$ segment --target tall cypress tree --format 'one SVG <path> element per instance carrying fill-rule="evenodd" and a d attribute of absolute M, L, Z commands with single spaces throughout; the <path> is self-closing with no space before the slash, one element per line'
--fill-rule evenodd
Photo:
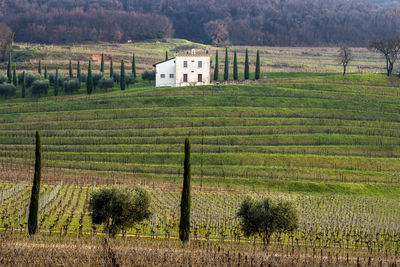
<path fill-rule="evenodd" d="M 190 227 L 190 218 L 191 196 L 190 180 L 191 178 L 191 157 L 190 159 L 191 146 L 189 138 L 186 138 L 185 143 L 185 147 L 184 170 L 184 174 L 182 194 L 180 208 L 181 206 L 181 214 L 179 228 L 179 235 L 181 242 L 185 242 L 189 241 Z"/>
<path fill-rule="evenodd" d="M 226 47 L 225 54 L 225 60 L 224 75 L 224 80 L 227 81 L 229 77 L 229 69 L 228 54 L 228 50 Z"/>
<path fill-rule="evenodd" d="M 42 72 L 41 61 L 42 60 L 39 60 L 38 69 L 38 73 L 41 77 Z"/>
<path fill-rule="evenodd" d="M 93 81 L 92 74 L 91 61 L 89 61 L 88 70 L 87 81 L 86 85 L 87 89 L 87 94 L 91 94 L 93 89 Z"/>
<path fill-rule="evenodd" d="M 125 90 L 126 83 L 125 72 L 124 62 L 122 59 L 121 63 L 120 78 L 120 88 L 121 90 Z"/>
<path fill-rule="evenodd" d="M 70 59 L 69 64 L 69 74 L 70 78 L 73 78 L 73 74 L 72 63 Z"/>
<path fill-rule="evenodd" d="M 26 90 L 26 84 L 25 71 L 23 71 L 22 80 L 22 98 L 25 98 Z"/>
<path fill-rule="evenodd" d="M 36 141 L 35 164 L 35 170 L 33 184 L 32 188 L 30 204 L 29 208 L 28 227 L 29 235 L 35 234 L 38 230 L 38 212 L 39 206 L 40 184 L 41 177 L 42 159 L 42 155 L 41 142 L 40 133 L 37 129 L 36 134 Z"/>
<path fill-rule="evenodd" d="M 7 68 L 7 73 L 8 83 L 11 83 L 12 81 L 12 56 L 10 52 L 9 55 L 9 56 Z"/>
<path fill-rule="evenodd" d="M 256 80 L 260 79 L 260 54 L 258 49 L 257 51 L 256 62 L 255 77 Z"/>
<path fill-rule="evenodd" d="M 110 77 L 113 77 L 113 61 L 111 57 L 110 64 Z"/>
<path fill-rule="evenodd" d="M 57 67 L 56 72 L 55 80 L 54 89 L 54 95 L 57 96 L 58 94 L 58 85 L 59 75 L 59 71 Z"/>
<path fill-rule="evenodd" d="M 79 81 L 80 83 L 81 77 L 81 72 L 80 61 L 78 61 L 77 66 L 77 78 Z"/>
<path fill-rule="evenodd" d="M 101 59 L 101 63 L 100 72 L 104 74 L 104 55 L 102 52 Z"/>
<path fill-rule="evenodd" d="M 246 80 L 250 79 L 249 78 L 249 63 L 248 50 L 246 47 L 245 62 L 244 78 Z"/>
<path fill-rule="evenodd" d="M 14 64 L 13 73 L 13 84 L 16 88 L 18 84 L 18 81 L 16 71 L 16 64 Z"/>
<path fill-rule="evenodd" d="M 214 71 L 214 81 L 217 81 L 218 80 L 219 70 L 218 63 L 219 65 L 218 60 L 218 49 L 216 52 L 215 66 Z"/>
<path fill-rule="evenodd" d="M 168 51 L 166 51 L 165 56 L 165 60 L 168 60 Z"/>
<path fill-rule="evenodd" d="M 237 53 L 235 49 L 234 54 L 233 70 L 233 78 L 234 80 L 238 80 L 238 72 L 237 57 Z"/>
<path fill-rule="evenodd" d="M 135 55 L 133 52 L 132 63 L 132 72 L 135 78 L 136 78 L 136 70 L 135 59 Z"/>
<path fill-rule="evenodd" d="M 45 66 L 44 73 L 44 79 L 47 79 L 47 74 L 48 76 L 47 70 L 47 66 Z"/>

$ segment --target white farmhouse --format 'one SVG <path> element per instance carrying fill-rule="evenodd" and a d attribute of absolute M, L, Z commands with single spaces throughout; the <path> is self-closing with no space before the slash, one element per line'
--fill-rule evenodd
<path fill-rule="evenodd" d="M 202 85 L 206 85 L 210 83 L 210 57 L 208 56 L 196 55 L 193 50 L 191 54 L 177 56 L 173 58 L 157 63 L 153 65 L 156 70 L 156 87 L 165 86 L 183 86 Z"/>

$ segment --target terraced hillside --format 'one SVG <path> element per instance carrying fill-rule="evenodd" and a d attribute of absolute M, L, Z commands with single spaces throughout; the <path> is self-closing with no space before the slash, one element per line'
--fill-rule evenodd
<path fill-rule="evenodd" d="M 140 86 L 122 92 L 116 89 L 107 93 L 99 93 L 89 96 L 82 94 L 55 97 L 0 100 L 0 174 L 2 180 L 19 181 L 32 177 L 34 133 L 36 129 L 41 130 L 43 142 L 44 168 L 44 179 L 48 182 L 79 182 L 88 184 L 117 182 L 150 184 L 160 182 L 172 184 L 181 183 L 184 139 L 189 135 L 192 142 L 192 169 L 195 186 L 229 189 L 264 191 L 370 193 L 394 196 L 399 195 L 400 145 L 400 98 L 399 79 L 377 74 L 351 74 L 344 78 L 339 74 L 319 73 L 267 73 L 268 78 L 259 84 L 176 88 L 159 88 Z"/>

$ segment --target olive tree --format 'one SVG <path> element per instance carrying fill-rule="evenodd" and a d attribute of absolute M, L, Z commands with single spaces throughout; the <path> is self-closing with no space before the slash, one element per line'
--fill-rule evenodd
<path fill-rule="evenodd" d="M 91 213 L 92 222 L 95 224 L 104 224 L 105 230 L 109 233 L 111 237 L 115 237 L 119 232 L 133 226 L 134 224 L 146 219 L 151 215 L 150 208 L 150 196 L 146 190 L 140 187 L 136 187 L 132 190 L 126 187 L 122 188 L 113 187 L 111 188 L 103 188 L 93 192 L 89 201 L 89 210 Z"/>
<path fill-rule="evenodd" d="M 371 40 L 370 45 L 370 49 L 373 51 L 383 54 L 386 60 L 386 66 L 387 76 L 391 76 L 394 66 L 394 65 L 400 53 L 400 35 L 395 35 L 387 38 L 379 37 L 375 37 Z"/>
<path fill-rule="evenodd" d="M 263 240 L 264 246 L 269 245 L 272 234 L 276 232 L 291 232 L 298 228 L 298 212 L 293 202 L 291 201 L 280 199 L 274 200 L 270 198 L 256 199 L 248 196 L 242 203 L 238 212 L 237 215 L 241 220 L 241 225 L 245 236 L 253 236 L 257 235 Z"/>

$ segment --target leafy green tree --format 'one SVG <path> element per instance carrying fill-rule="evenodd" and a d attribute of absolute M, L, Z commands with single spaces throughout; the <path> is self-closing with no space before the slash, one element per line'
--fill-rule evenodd
<path fill-rule="evenodd" d="M 32 94 L 32 95 L 36 96 L 40 96 L 47 95 L 48 93 L 49 85 L 49 81 L 47 80 L 35 80 L 32 84 L 31 88 Z"/>
<path fill-rule="evenodd" d="M 41 61 L 42 60 L 39 60 L 38 69 L 38 73 L 41 77 L 42 72 Z"/>
<path fill-rule="evenodd" d="M 46 76 L 48 76 L 47 67 L 48 66 L 45 66 L 44 73 L 44 79 L 45 79 L 49 78 Z"/>
<path fill-rule="evenodd" d="M 26 92 L 26 84 L 25 71 L 23 71 L 22 86 L 22 92 L 21 94 L 22 98 L 25 98 Z"/>
<path fill-rule="evenodd" d="M 233 78 L 234 80 L 238 80 L 238 72 L 237 57 L 237 53 L 235 49 L 234 54 L 233 70 Z"/>
<path fill-rule="evenodd" d="M 136 78 L 134 74 L 132 73 L 131 73 L 127 75 L 126 78 L 126 82 L 127 86 L 132 85 L 136 83 Z"/>
<path fill-rule="evenodd" d="M 104 73 L 104 55 L 102 52 L 101 57 L 101 63 L 100 72 Z"/>
<path fill-rule="evenodd" d="M 224 74 L 224 80 L 227 81 L 229 77 L 229 65 L 228 54 L 228 50 L 226 47 L 225 54 L 225 59 Z"/>
<path fill-rule="evenodd" d="M 8 83 L 11 83 L 12 81 L 12 55 L 13 54 L 9 53 L 9 57 L 7 67 L 7 79 Z"/>
<path fill-rule="evenodd" d="M 126 82 L 125 71 L 124 62 L 122 59 L 121 63 L 121 67 L 120 80 L 120 88 L 121 90 L 125 90 Z"/>
<path fill-rule="evenodd" d="M 135 79 L 137 77 L 136 74 L 136 70 L 135 59 L 135 55 L 133 52 L 132 63 L 132 74 L 133 72 Z"/>
<path fill-rule="evenodd" d="M 103 76 L 98 82 L 98 86 L 100 89 L 104 89 L 107 93 L 108 89 L 115 87 L 114 86 L 114 82 L 113 78 L 108 78 L 110 77 Z"/>
<path fill-rule="evenodd" d="M 155 80 L 155 71 L 153 70 L 145 70 L 142 74 L 141 76 L 143 81 L 147 80 L 150 83 Z"/>
<path fill-rule="evenodd" d="M 248 49 L 246 49 L 245 58 L 245 66 L 244 75 L 244 79 L 247 80 L 249 79 L 249 62 Z"/>
<path fill-rule="evenodd" d="M 119 232 L 133 226 L 136 223 L 138 223 L 145 219 L 149 218 L 151 214 L 150 209 L 150 204 L 151 200 L 150 196 L 146 190 L 140 187 L 135 187 L 133 191 L 127 188 L 121 188 L 114 187 L 110 188 L 103 188 L 93 192 L 89 201 L 89 209 L 92 218 L 92 222 L 96 224 L 104 224 L 105 230 L 109 233 L 111 237 L 115 237 Z"/>
<path fill-rule="evenodd" d="M 219 72 L 218 53 L 218 49 L 216 52 L 215 64 L 214 71 L 214 81 L 218 81 Z"/>
<path fill-rule="evenodd" d="M 86 84 L 87 88 L 87 94 L 91 94 L 93 90 L 93 83 L 92 72 L 91 61 L 89 61 L 88 70 L 87 80 Z"/>
<path fill-rule="evenodd" d="M 110 77 L 113 77 L 114 72 L 113 69 L 113 60 L 111 57 L 110 64 Z"/>
<path fill-rule="evenodd" d="M 191 197 L 191 190 L 190 186 L 191 174 L 191 155 L 190 157 L 191 149 L 191 144 L 189 138 L 186 138 L 185 143 L 185 147 L 184 170 L 184 174 L 182 194 L 180 208 L 181 206 L 181 214 L 179 228 L 179 235 L 181 242 L 185 242 L 189 241 L 190 229 L 190 219 Z"/>
<path fill-rule="evenodd" d="M 292 232 L 298 228 L 298 212 L 293 202 L 291 201 L 281 199 L 275 200 L 267 197 L 259 200 L 249 197 L 247 197 L 242 203 L 238 212 L 237 215 L 241 220 L 241 225 L 245 236 L 251 236 L 258 235 L 263 241 L 264 245 L 269 245 L 273 233 L 278 232 Z"/>
<path fill-rule="evenodd" d="M 0 96 L 10 97 L 14 97 L 16 94 L 16 87 L 12 84 L 7 83 L 3 83 L 1 84 L 0 85 Z"/>
<path fill-rule="evenodd" d="M 258 49 L 257 51 L 256 62 L 255 77 L 256 80 L 260 79 L 260 53 Z"/>
<path fill-rule="evenodd" d="M 35 168 L 34 177 L 29 208 L 28 225 L 28 229 L 29 235 L 35 234 L 38 230 L 38 213 L 39 205 L 40 185 L 41 177 L 42 159 L 42 155 L 41 140 L 40 133 L 37 129 L 36 134 L 36 141 L 35 164 Z"/>
<path fill-rule="evenodd" d="M 76 78 L 77 79 L 71 79 L 70 77 L 70 79 L 63 82 L 63 89 L 65 93 L 71 93 L 78 92 L 80 88 L 81 82 L 80 84 L 80 80 Z"/>
<path fill-rule="evenodd" d="M 16 71 L 16 64 L 14 64 L 13 73 L 13 84 L 16 88 L 18 84 L 18 79 Z"/>
<path fill-rule="evenodd" d="M 73 61 L 69 60 L 69 74 L 70 78 L 73 78 L 73 73 L 72 62 Z"/>
<path fill-rule="evenodd" d="M 81 70 L 80 61 L 78 61 L 77 66 L 77 78 L 80 82 L 81 78 Z"/>
<path fill-rule="evenodd" d="M 54 95 L 56 96 L 58 95 L 58 91 L 59 75 L 59 71 L 57 67 L 56 72 L 56 73 L 54 85 Z"/>

